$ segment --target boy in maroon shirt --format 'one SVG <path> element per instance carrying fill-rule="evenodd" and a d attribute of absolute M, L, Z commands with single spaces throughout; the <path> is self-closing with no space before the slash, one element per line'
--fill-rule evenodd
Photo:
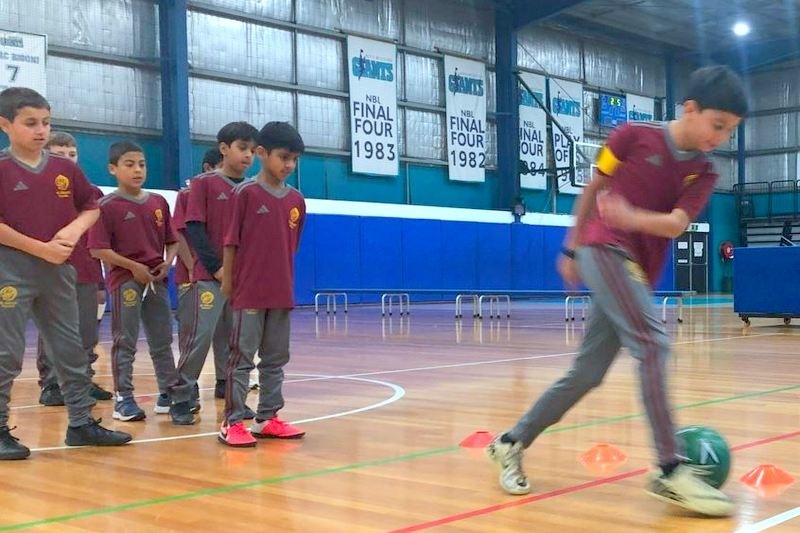
<path fill-rule="evenodd" d="M 230 298 L 234 321 L 230 358 L 227 369 L 225 413 L 218 438 L 222 443 L 236 447 L 255 447 L 255 438 L 301 438 L 305 432 L 279 419 L 277 413 L 284 405 L 282 387 L 284 375 L 283 368 L 289 361 L 290 311 L 294 306 L 294 261 L 306 213 L 304 198 L 300 192 L 284 182 L 293 173 L 305 146 L 298 132 L 288 123 L 270 122 L 258 133 L 256 155 L 261 163 L 261 170 L 255 180 L 240 185 L 235 192 L 232 218 L 225 239 L 222 292 Z M 254 422 L 248 432 L 243 423 L 249 378 L 258 351 L 259 402 Z"/>
<path fill-rule="evenodd" d="M 98 213 L 93 190 L 79 168 L 69 159 L 49 156 L 43 149 L 50 133 L 50 108 L 46 99 L 29 88 L 13 87 L 0 92 L 0 126 L 9 137 L 10 148 L 0 154 L 0 309 L 0 454 L 0 460 L 25 459 L 31 451 L 10 434 L 8 423 L 10 392 L 14 380 L 21 370 L 25 347 L 25 326 L 31 314 L 47 346 L 59 347 L 59 352 L 52 361 L 67 407 L 69 422 L 65 441 L 67 445 L 122 445 L 132 440 L 130 434 L 106 430 L 89 415 L 94 401 L 89 394 L 88 359 L 79 335 L 75 269 L 67 262 L 80 238 L 97 219 Z"/>
<path fill-rule="evenodd" d="M 170 413 L 175 424 L 191 424 L 194 416 L 189 412 L 172 412 L 168 391 L 178 382 L 172 350 L 172 318 L 166 279 L 169 269 L 177 253 L 177 243 L 172 224 L 168 205 L 164 197 L 141 190 L 146 178 L 146 164 L 142 148 L 134 143 L 125 141 L 111 145 L 109 152 L 109 171 L 118 180 L 118 189 L 100 200 L 100 218 L 89 233 L 89 248 L 93 255 L 111 267 L 107 275 L 107 284 L 112 302 L 112 369 L 116 397 L 113 418 L 123 421 L 139 421 L 145 418 L 145 413 L 137 404 L 133 395 L 132 373 L 140 322 L 143 324 L 160 392 L 155 408 L 157 413 Z"/>
<path fill-rule="evenodd" d="M 98 302 L 104 302 L 105 293 L 100 262 L 91 256 L 86 246 L 86 234 L 84 234 L 77 244 L 70 260 L 77 273 L 77 283 L 76 287 L 79 315 L 79 330 L 84 348 L 87 352 L 89 359 L 88 371 L 90 379 L 95 373 L 91 365 L 99 358 L 94 350 L 98 342 L 99 323 L 97 319 L 97 310 Z M 48 352 L 40 335 L 37 345 L 37 366 L 40 377 L 39 384 L 41 388 L 39 403 L 48 406 L 57 406 L 64 405 L 63 397 L 59 388 L 57 378 L 48 359 Z M 75 138 L 67 132 L 52 132 L 45 147 L 51 154 L 67 158 L 77 164 L 78 160 L 78 151 Z M 90 389 L 90 395 L 97 400 L 111 400 L 112 394 L 93 382 Z M 97 198 L 102 197 L 102 193 L 98 187 L 92 186 Z"/>
<path fill-rule="evenodd" d="M 582 281 L 592 290 L 593 310 L 579 354 L 569 372 L 549 389 L 512 428 L 498 437 L 487 449 L 487 453 L 500 469 L 500 487 L 512 494 L 527 494 L 531 489 L 522 468 L 522 453 L 546 428 L 554 424 L 591 389 L 599 385 L 623 345 L 639 360 L 640 388 L 658 454 L 659 470 L 651 476 L 646 490 L 657 498 L 708 516 L 727 516 L 733 512 L 734 504 L 724 493 L 704 482 L 700 473 L 680 461 L 666 390 L 664 368 L 670 353 L 670 341 L 652 303 L 651 289 L 660 274 L 669 240 L 680 236 L 706 203 L 718 178 L 705 154 L 727 141 L 748 109 L 742 81 L 726 67 L 714 66 L 697 70 L 690 78 L 682 117 L 668 123 L 631 123 L 615 129 L 595 161 L 598 170 L 576 205 L 574 228 L 569 232 L 557 268 L 567 284 L 574 285 Z"/>
<path fill-rule="evenodd" d="M 221 168 L 200 175 L 191 180 L 185 215 L 184 234 L 197 259 L 194 263 L 192 274 L 192 303 L 186 328 L 189 332 L 181 346 L 181 353 L 177 368 L 180 376 L 180 382 L 174 389 L 173 401 L 177 404 L 191 401 L 191 392 L 196 384 L 214 337 L 230 339 L 232 320 L 230 306 L 220 290 L 220 283 L 222 276 L 222 253 L 224 236 L 231 219 L 233 190 L 244 180 L 244 175 L 252 164 L 255 141 L 258 130 L 246 122 L 232 122 L 222 127 L 217 135 L 219 149 L 222 156 Z M 224 393 L 224 378 L 216 380 L 215 395 L 221 397 Z M 227 346 L 222 353 L 215 352 L 215 363 L 227 364 L 227 359 L 220 361 L 220 357 L 228 355 Z M 255 416 L 251 410 L 249 417 Z"/>

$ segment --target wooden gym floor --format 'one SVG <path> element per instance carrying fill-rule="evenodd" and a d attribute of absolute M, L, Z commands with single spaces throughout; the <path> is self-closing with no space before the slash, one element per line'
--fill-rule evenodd
<path fill-rule="evenodd" d="M 509 427 L 537 396 L 568 368 L 582 335 L 582 322 L 564 324 L 562 304 L 515 302 L 513 319 L 454 322 L 452 305 L 414 305 L 411 317 L 381 318 L 375 307 L 354 307 L 348 316 L 318 316 L 306 308 L 293 314 L 293 358 L 287 369 L 285 417 L 309 431 L 303 441 L 260 441 L 256 449 L 228 449 L 215 440 L 224 403 L 213 399 L 214 374 L 210 357 L 201 381 L 201 422 L 191 427 L 173 427 L 168 417 L 151 413 L 157 390 L 147 352 L 140 352 L 134 379 L 140 404 L 149 413 L 145 422 L 123 423 L 111 420 L 112 402 L 100 402 L 93 413 L 111 427 L 133 432 L 135 443 L 118 449 L 68 449 L 62 446 L 66 420 L 63 408 L 38 406 L 33 330 L 24 372 L 13 389 L 11 425 L 22 442 L 35 450 L 28 461 L 0 463 L 0 531 L 220 531 L 231 528 L 268 531 L 444 531 L 673 532 L 800 531 L 800 326 L 784 327 L 779 319 L 756 319 L 746 331 L 728 303 L 689 306 L 685 325 L 668 324 L 675 343 L 670 385 L 677 425 L 706 424 L 722 431 L 734 449 L 733 469 L 725 488 L 738 502 L 738 515 L 728 520 L 696 518 L 648 497 L 642 489 L 651 454 L 649 431 L 640 406 L 634 360 L 623 352 L 604 383 L 529 449 L 525 466 L 534 488 L 530 496 L 510 497 L 498 489 L 495 471 L 478 450 L 459 447 L 460 440 L 481 429 L 495 433 Z M 775 464 L 799 480 L 778 495 L 762 496 L 738 481 L 745 472 L 761 464 Z M 628 455 L 627 462 L 614 471 L 593 475 L 578 462 L 578 456 L 596 443 L 611 443 Z M 97 381 L 110 389 L 108 317 L 104 322 Z"/>

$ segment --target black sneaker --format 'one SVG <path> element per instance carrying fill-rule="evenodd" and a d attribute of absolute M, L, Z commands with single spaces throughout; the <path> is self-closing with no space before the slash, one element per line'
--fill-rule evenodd
<path fill-rule="evenodd" d="M 10 434 L 10 429 L 6 426 L 0 427 L 0 460 L 19 460 L 24 459 L 30 456 L 30 450 L 25 446 L 19 443 L 19 439 Z"/>
<path fill-rule="evenodd" d="M 100 425 L 101 419 L 94 420 L 90 418 L 90 422 L 84 425 L 76 427 L 69 426 L 66 435 L 65 444 L 69 446 L 117 446 L 125 444 L 132 440 L 132 436 L 128 433 L 106 429 Z"/>
<path fill-rule="evenodd" d="M 61 406 L 65 405 L 64 399 L 58 384 L 54 383 L 46 386 L 42 388 L 39 400 L 39 403 L 46 406 Z"/>
<path fill-rule="evenodd" d="M 244 414 L 243 418 L 246 420 L 251 420 L 255 418 L 256 414 L 252 409 L 245 405 Z"/>
<path fill-rule="evenodd" d="M 172 423 L 176 425 L 191 425 L 195 423 L 194 415 L 191 411 L 191 401 L 185 401 L 183 402 L 173 403 L 170 407 L 169 414 L 172 420 Z"/>
<path fill-rule="evenodd" d="M 92 398 L 103 401 L 111 400 L 113 397 L 112 393 L 104 389 L 97 384 L 93 382 L 91 382 L 90 389 L 89 393 Z"/>
<path fill-rule="evenodd" d="M 214 398 L 225 399 L 225 390 L 226 380 L 217 380 L 215 385 L 214 392 Z"/>

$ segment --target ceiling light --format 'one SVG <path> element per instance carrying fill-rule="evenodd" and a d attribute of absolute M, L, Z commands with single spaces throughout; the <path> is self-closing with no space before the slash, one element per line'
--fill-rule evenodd
<path fill-rule="evenodd" d="M 751 29 L 749 25 L 745 22 L 738 22 L 733 25 L 732 30 L 734 34 L 740 37 L 746 36 L 750 33 Z"/>

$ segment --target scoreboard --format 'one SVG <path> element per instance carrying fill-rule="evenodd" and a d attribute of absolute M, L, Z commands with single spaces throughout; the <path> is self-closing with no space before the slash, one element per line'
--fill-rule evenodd
<path fill-rule="evenodd" d="M 627 123 L 627 108 L 625 96 L 601 93 L 599 97 L 600 103 L 599 118 L 599 122 L 602 127 L 613 128 L 621 124 Z"/>

